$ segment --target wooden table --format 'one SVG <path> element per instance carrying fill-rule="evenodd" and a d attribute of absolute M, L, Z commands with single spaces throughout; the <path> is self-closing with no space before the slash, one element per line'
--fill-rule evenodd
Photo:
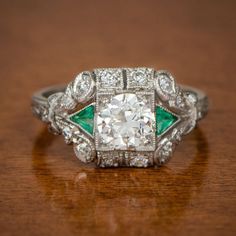
<path fill-rule="evenodd" d="M 1 1 L 0 6 L 1 19 L 0 24 L 0 109 L 0 235 L 40 235 L 167 235 L 236 235 L 236 144 L 235 140 L 236 124 L 236 26 L 236 1 L 188 1 L 145 1 L 37 1 L 23 0 L 21 1 Z M 210 111 L 208 116 L 180 145 L 170 163 L 159 169 L 150 168 L 146 169 L 101 169 L 81 164 L 75 157 L 71 146 L 65 146 L 62 137 L 55 137 L 47 132 L 45 126 L 31 115 L 30 99 L 33 92 L 45 86 L 68 82 L 79 72 L 97 67 L 132 66 L 138 65 L 149 66 L 159 69 L 169 69 L 176 77 L 178 82 L 198 87 L 206 91 L 210 98 Z"/>

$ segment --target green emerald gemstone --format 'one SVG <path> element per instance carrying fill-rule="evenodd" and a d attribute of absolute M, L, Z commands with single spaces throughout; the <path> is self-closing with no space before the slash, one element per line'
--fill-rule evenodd
<path fill-rule="evenodd" d="M 178 119 L 176 116 L 162 108 L 163 107 L 158 106 L 157 108 L 156 106 L 156 134 L 159 135 L 163 134 L 166 130 L 170 128 Z"/>
<path fill-rule="evenodd" d="M 84 108 L 84 109 L 74 114 L 70 117 L 70 120 L 77 124 L 83 129 L 90 134 L 93 135 L 94 125 L 94 112 L 95 108 L 94 105 L 91 105 Z"/>

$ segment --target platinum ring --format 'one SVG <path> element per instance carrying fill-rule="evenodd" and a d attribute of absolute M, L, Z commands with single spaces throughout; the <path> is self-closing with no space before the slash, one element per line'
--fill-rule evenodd
<path fill-rule="evenodd" d="M 121 166 L 134 167 L 140 167 L 159 166 L 165 164 L 171 157 L 176 147 L 181 140 L 183 136 L 187 134 L 194 129 L 198 121 L 206 116 L 208 109 L 208 97 L 201 91 L 191 87 L 177 84 L 174 78 L 169 72 L 162 70 L 157 71 L 151 68 L 141 67 L 136 68 L 102 68 L 83 72 L 76 76 L 76 78 L 66 86 L 57 86 L 47 88 L 35 93 L 32 98 L 32 109 L 34 115 L 49 125 L 49 130 L 55 134 L 63 134 L 66 144 L 73 144 L 74 150 L 76 155 L 79 160 L 85 163 L 94 162 L 100 167 L 117 167 Z"/>

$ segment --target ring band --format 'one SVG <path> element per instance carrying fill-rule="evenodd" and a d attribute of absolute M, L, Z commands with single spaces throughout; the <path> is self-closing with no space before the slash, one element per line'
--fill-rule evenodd
<path fill-rule="evenodd" d="M 208 109 L 208 98 L 202 91 L 188 86 L 179 85 L 175 82 L 174 78 L 169 72 L 161 70 L 157 71 L 151 68 L 140 67 L 138 68 L 106 68 L 96 69 L 91 72 L 87 71 L 81 73 L 70 83 L 66 86 L 56 86 L 47 88 L 35 93 L 32 98 L 32 109 L 34 114 L 43 121 L 49 124 L 50 131 L 56 134 L 62 134 L 65 138 L 66 144 L 73 144 L 75 153 L 79 160 L 86 163 L 94 162 L 101 167 L 116 167 L 120 166 L 139 167 L 145 167 L 164 164 L 169 160 L 173 153 L 175 148 L 185 134 L 189 133 L 196 125 L 198 121 L 206 116 Z"/>

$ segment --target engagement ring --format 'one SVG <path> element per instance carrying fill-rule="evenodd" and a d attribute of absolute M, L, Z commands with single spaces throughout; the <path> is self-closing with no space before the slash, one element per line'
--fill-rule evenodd
<path fill-rule="evenodd" d="M 76 155 L 79 160 L 85 163 L 94 162 L 100 167 L 117 167 L 121 166 L 136 167 L 145 167 L 165 164 L 172 155 L 175 148 L 185 134 L 187 134 L 195 127 L 197 122 L 207 114 L 208 106 L 208 98 L 203 92 L 197 89 L 186 86 L 178 85 L 170 73 L 162 70 L 158 71 L 151 68 L 139 67 L 141 68 L 108 68 L 96 69 L 91 72 L 87 71 L 81 73 L 67 86 L 57 86 L 44 89 L 34 94 L 32 100 L 32 106 L 33 112 L 36 116 L 49 125 L 50 130 L 55 134 L 63 134 L 66 144 L 73 144 L 74 150 Z"/>

